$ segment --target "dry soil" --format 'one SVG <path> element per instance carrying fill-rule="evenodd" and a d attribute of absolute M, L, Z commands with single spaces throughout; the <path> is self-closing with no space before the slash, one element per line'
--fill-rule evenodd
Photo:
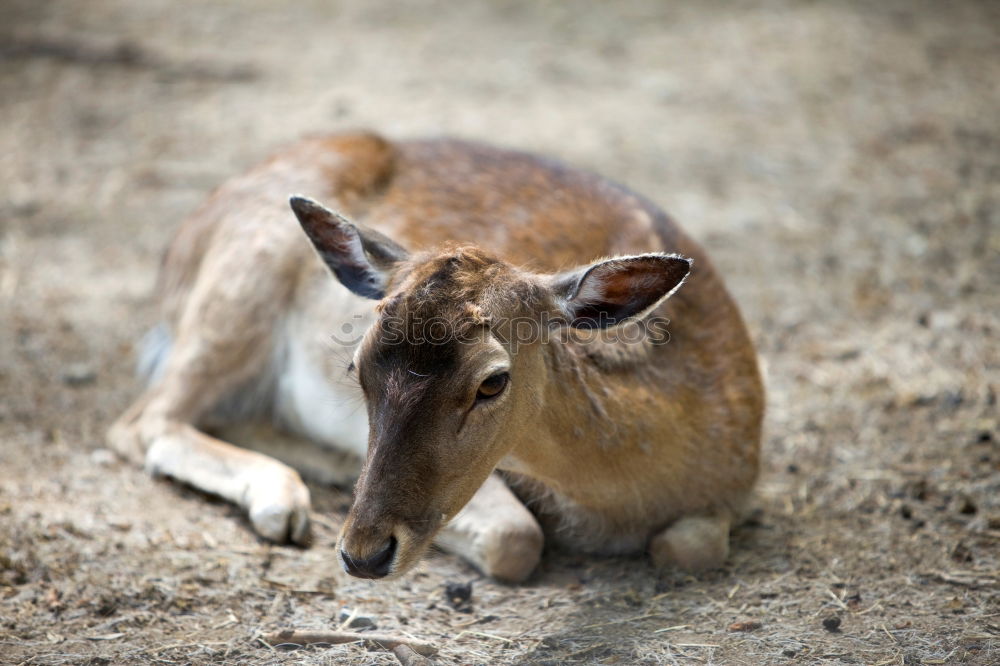
<path fill-rule="evenodd" d="M 395 663 L 393 655 L 364 644 L 283 653 L 258 640 L 268 630 L 333 627 L 343 606 L 370 615 L 382 629 L 436 643 L 439 663 L 1000 664 L 1000 349 L 1000 2 L 449 2 L 205 0 L 5 0 L 0 7 L 0 663 Z M 511 587 L 486 580 L 453 556 L 436 554 L 398 584 L 351 580 L 337 568 L 330 549 L 350 491 L 313 487 L 319 542 L 309 550 L 269 545 L 254 536 L 236 509 L 117 461 L 105 448 L 103 431 L 139 391 L 133 372 L 134 343 L 155 318 L 151 298 L 158 258 L 177 222 L 217 184 L 303 134 L 360 126 L 399 136 L 454 134 L 544 152 L 621 180 L 658 201 L 708 247 L 742 306 L 769 371 L 769 406 L 765 460 L 754 520 L 734 533 L 732 557 L 724 569 L 697 577 L 655 573 L 645 561 L 551 554 L 527 585 Z M 471 609 L 453 610 L 442 592 L 446 582 L 473 582 Z"/>

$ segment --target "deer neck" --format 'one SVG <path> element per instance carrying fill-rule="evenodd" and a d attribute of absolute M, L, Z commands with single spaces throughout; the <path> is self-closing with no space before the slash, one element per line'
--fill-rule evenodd
<path fill-rule="evenodd" d="M 583 504 L 593 504 L 592 498 L 578 496 L 581 488 L 592 488 L 597 479 L 613 481 L 617 473 L 628 473 L 622 466 L 623 449 L 636 445 L 636 418 L 622 390 L 622 374 L 611 365 L 633 363 L 646 352 L 643 348 L 623 349 L 618 344 L 613 348 L 602 343 L 554 340 L 540 346 L 544 365 L 544 380 L 537 394 L 540 402 L 537 418 L 520 426 L 517 441 L 499 467 L 533 479 Z"/>

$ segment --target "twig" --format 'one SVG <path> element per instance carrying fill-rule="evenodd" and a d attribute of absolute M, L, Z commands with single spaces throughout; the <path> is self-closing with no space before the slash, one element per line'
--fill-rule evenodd
<path fill-rule="evenodd" d="M 277 580 L 261 576 L 261 580 L 269 585 L 286 592 L 294 594 L 315 595 L 332 595 L 332 590 L 296 588 L 293 584 L 287 583 Z"/>
<path fill-rule="evenodd" d="M 833 599 L 842 610 L 850 610 L 847 606 L 831 589 L 827 589 L 827 592 Z"/>
<path fill-rule="evenodd" d="M 392 650 L 399 645 L 407 645 L 420 655 L 429 656 L 436 654 L 437 648 L 428 643 L 411 639 L 404 637 L 381 634 L 334 631 L 306 631 L 285 630 L 262 637 L 266 642 L 273 646 L 288 645 L 302 646 L 313 644 L 338 644 L 362 641 L 370 641 L 379 645 L 385 649 Z"/>
<path fill-rule="evenodd" d="M 653 612 L 646 614 L 618 619 L 606 622 L 590 624 L 581 628 L 585 630 L 590 629 L 617 624 L 642 620 L 657 617 L 662 617 L 664 614 L 660 612 Z"/>
<path fill-rule="evenodd" d="M 879 610 L 884 610 L 884 609 L 880 602 L 877 602 L 867 609 L 854 613 L 857 615 L 863 615 L 878 609 Z"/>
<path fill-rule="evenodd" d="M 595 644 L 574 652 L 564 655 L 561 660 L 568 660 L 575 657 L 579 657 L 584 655 L 598 648 L 608 647 L 603 643 L 597 643 Z"/>
<path fill-rule="evenodd" d="M 510 644 L 514 642 L 510 639 L 490 633 L 467 630 L 464 630 L 454 637 L 456 641 L 463 636 L 468 635 L 476 636 L 501 641 Z"/>
<path fill-rule="evenodd" d="M 399 661 L 402 666 L 431 666 L 433 661 L 419 654 L 406 644 L 400 644 L 391 649 L 393 653 Z"/>
<path fill-rule="evenodd" d="M 1000 584 L 1000 578 L 994 574 L 984 572 L 968 571 L 957 571 L 951 572 L 935 571 L 924 575 L 935 578 L 942 582 L 955 585 L 966 586 L 971 588 L 992 587 Z"/>

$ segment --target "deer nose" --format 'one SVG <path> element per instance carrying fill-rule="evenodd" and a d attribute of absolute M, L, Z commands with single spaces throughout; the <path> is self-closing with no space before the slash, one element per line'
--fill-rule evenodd
<path fill-rule="evenodd" d="M 367 558 L 354 557 L 346 549 L 342 549 L 340 553 L 344 568 L 350 575 L 361 578 L 372 579 L 383 578 L 388 574 L 397 549 L 397 539 L 391 535 L 382 548 Z"/>

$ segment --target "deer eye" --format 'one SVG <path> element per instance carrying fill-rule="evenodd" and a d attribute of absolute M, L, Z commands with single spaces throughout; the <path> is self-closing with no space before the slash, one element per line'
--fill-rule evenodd
<path fill-rule="evenodd" d="M 489 377 L 482 382 L 477 392 L 476 398 L 477 402 L 488 400 L 499 396 L 505 389 L 509 381 L 509 372 L 500 372 Z"/>

